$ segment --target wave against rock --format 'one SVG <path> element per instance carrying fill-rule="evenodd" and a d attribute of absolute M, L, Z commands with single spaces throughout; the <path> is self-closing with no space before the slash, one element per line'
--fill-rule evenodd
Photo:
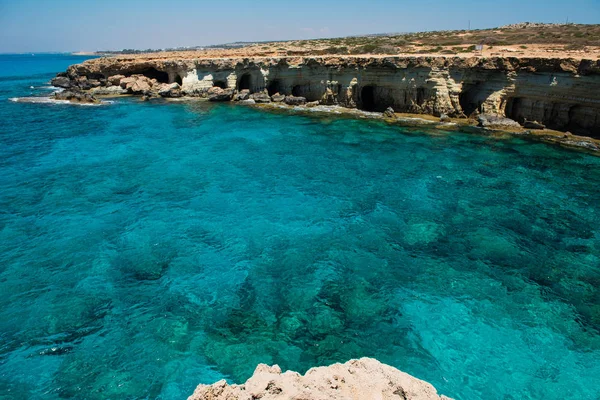
<path fill-rule="evenodd" d="M 363 358 L 356 360 L 351 360 L 344 364 L 336 364 L 326 367 L 312 368 L 304 375 L 291 371 L 283 373 L 277 364 L 271 367 L 260 363 L 251 378 L 241 385 L 228 385 L 224 379 L 211 385 L 199 385 L 188 400 L 226 400 L 237 399 L 244 400 L 259 399 L 268 400 L 272 399 L 323 400 L 389 400 L 452 400 L 445 396 L 438 395 L 436 389 L 430 384 L 371 358 Z"/>

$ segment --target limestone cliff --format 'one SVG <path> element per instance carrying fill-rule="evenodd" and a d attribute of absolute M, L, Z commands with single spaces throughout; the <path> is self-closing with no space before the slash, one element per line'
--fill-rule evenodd
<path fill-rule="evenodd" d="M 243 385 L 229 385 L 223 380 L 211 385 L 199 385 L 189 400 L 225 400 L 235 399 L 244 400 L 259 399 L 268 400 L 287 399 L 340 400 L 451 400 L 445 396 L 439 396 L 433 386 L 374 359 L 364 358 L 357 360 L 352 360 L 344 364 L 335 364 L 328 367 L 312 368 L 303 376 L 296 372 L 288 371 L 282 374 L 281 370 L 277 365 L 270 367 L 261 363 L 256 369 L 253 376 Z"/>
<path fill-rule="evenodd" d="M 438 116 L 444 114 L 455 117 L 472 116 L 483 113 L 504 116 L 520 122 L 537 121 L 550 128 L 600 138 L 600 61 L 544 58 L 476 57 L 384 57 L 325 56 L 309 57 L 192 59 L 136 58 L 100 58 L 69 67 L 68 71 L 59 76 L 65 86 L 78 86 L 84 89 L 121 91 L 151 95 L 153 81 L 157 89 L 156 93 L 167 84 L 178 83 L 182 95 L 207 97 L 211 88 L 217 87 L 234 92 L 224 98 L 236 99 L 235 93 L 243 90 L 304 97 L 309 102 L 318 101 L 322 104 L 335 104 L 372 111 L 384 111 L 388 106 L 399 112 L 430 114 Z M 129 87 L 114 81 L 116 76 L 126 79 L 137 74 L 150 79 L 150 86 L 136 92 L 131 81 Z"/>

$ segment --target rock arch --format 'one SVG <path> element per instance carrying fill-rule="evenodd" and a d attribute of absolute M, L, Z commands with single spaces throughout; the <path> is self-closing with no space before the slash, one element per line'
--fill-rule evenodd
<path fill-rule="evenodd" d="M 228 86 L 226 81 L 222 80 L 217 80 L 213 81 L 213 87 L 218 87 L 222 89 L 226 89 Z"/>

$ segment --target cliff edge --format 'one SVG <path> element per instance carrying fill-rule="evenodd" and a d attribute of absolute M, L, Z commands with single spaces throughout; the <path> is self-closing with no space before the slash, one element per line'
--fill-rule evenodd
<path fill-rule="evenodd" d="M 385 400 L 389 399 L 402 400 L 451 400 L 446 396 L 438 395 L 436 389 L 430 384 L 371 358 L 363 358 L 356 360 L 351 360 L 344 364 L 336 364 L 326 367 L 312 368 L 304 375 L 291 371 L 283 373 L 277 364 L 271 367 L 259 363 L 253 375 L 243 385 L 228 385 L 224 379 L 211 385 L 199 385 L 188 400 L 229 400 L 236 399 L 245 400 L 258 399 L 269 400 L 273 399 L 350 400 Z"/>

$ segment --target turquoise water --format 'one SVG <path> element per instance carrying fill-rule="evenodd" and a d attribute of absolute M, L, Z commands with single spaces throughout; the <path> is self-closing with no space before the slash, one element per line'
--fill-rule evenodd
<path fill-rule="evenodd" d="M 211 383 L 222 378 L 243 383 L 261 361 L 297 371 L 363 356 L 374 357 L 434 384 L 441 393 L 462 399 L 600 399 L 600 158 L 524 140 L 506 140 L 461 133 L 429 133 L 372 121 L 267 113 L 240 106 L 117 99 L 113 104 L 95 107 L 11 102 L 8 98 L 47 94 L 45 86 L 54 73 L 76 61 L 66 56 L 37 56 L 35 63 L 26 57 L 0 56 L 0 380 L 0 398 L 185 399 L 198 383 Z"/>

